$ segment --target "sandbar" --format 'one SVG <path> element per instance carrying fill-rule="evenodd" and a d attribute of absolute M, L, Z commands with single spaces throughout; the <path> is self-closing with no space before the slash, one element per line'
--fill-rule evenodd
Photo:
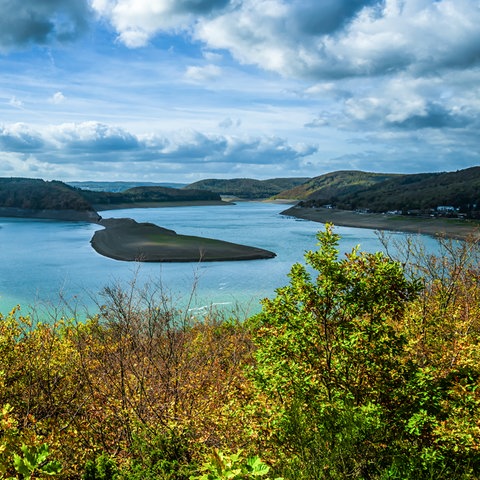
<path fill-rule="evenodd" d="M 331 223 L 337 226 L 344 226 L 377 230 L 398 231 L 417 234 L 424 234 L 434 236 L 443 236 L 456 239 L 465 239 L 469 238 L 480 239 L 480 223 L 471 220 L 439 217 L 423 217 L 369 213 L 362 213 L 331 208 L 306 208 L 294 206 L 282 212 L 280 214 L 322 223 Z"/>
<path fill-rule="evenodd" d="M 230 261 L 267 259 L 275 257 L 275 253 L 259 248 L 208 238 L 183 235 L 179 235 L 175 231 L 163 228 L 151 223 L 139 223 L 132 219 L 126 218 L 112 218 L 110 219 L 102 219 L 98 223 L 106 228 L 94 232 L 91 242 L 92 247 L 100 254 L 118 260 L 144 262 L 195 262 Z"/>

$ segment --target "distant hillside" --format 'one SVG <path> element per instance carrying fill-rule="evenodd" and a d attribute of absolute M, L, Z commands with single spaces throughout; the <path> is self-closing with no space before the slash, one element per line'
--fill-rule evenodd
<path fill-rule="evenodd" d="M 75 189 L 59 181 L 46 181 L 39 179 L 17 178 L 0 178 L 0 215 L 4 216 L 50 218 L 57 218 L 65 220 L 94 220 L 98 217 L 95 211 L 88 201 Z"/>
<path fill-rule="evenodd" d="M 183 188 L 186 189 L 193 189 L 208 190 L 226 196 L 234 196 L 243 199 L 265 199 L 276 195 L 283 191 L 291 189 L 309 180 L 308 177 L 294 178 L 279 178 L 264 180 L 259 180 L 247 178 L 223 179 L 208 179 L 195 182 Z"/>
<path fill-rule="evenodd" d="M 136 187 L 125 190 L 121 192 L 108 192 L 102 191 L 80 190 L 81 194 L 84 198 L 98 209 L 109 207 L 114 207 L 117 205 L 140 204 L 164 202 L 212 201 L 222 201 L 219 194 L 203 190 L 188 190 L 157 186 L 145 186 L 143 187 Z"/>
<path fill-rule="evenodd" d="M 163 202 L 220 202 L 221 198 L 219 194 L 203 190 L 187 190 L 157 186 L 148 186 L 131 188 L 121 192 L 113 192 L 84 190 L 71 186 L 59 181 L 45 181 L 40 179 L 18 178 L 0 178 L 0 216 L 43 218 L 52 218 L 64 220 L 80 220 L 97 221 L 100 217 L 96 211 L 101 209 L 124 208 L 143 205 L 148 206 Z"/>
<path fill-rule="evenodd" d="M 342 209 L 352 210 L 359 209 L 367 209 L 373 212 L 384 212 L 394 210 L 405 211 L 427 211 L 442 206 L 453 206 L 461 212 L 470 212 L 474 216 L 479 216 L 475 213 L 480 207 L 480 167 L 473 167 L 468 169 L 450 172 L 395 175 L 385 175 L 362 172 L 333 172 L 313 179 L 301 190 L 294 191 L 295 198 L 302 200 L 305 206 L 318 206 L 330 204 Z M 281 193 L 288 196 L 292 191 Z"/>
<path fill-rule="evenodd" d="M 75 181 L 73 182 L 66 182 L 68 185 L 85 190 L 116 192 L 121 192 L 131 188 L 142 186 L 157 186 L 175 188 L 182 188 L 187 184 L 181 183 L 170 183 L 127 181 Z"/>
<path fill-rule="evenodd" d="M 398 176 L 394 174 L 387 174 L 371 173 L 359 171 L 337 171 L 312 178 L 303 184 L 279 193 L 278 197 L 302 200 L 317 200 L 326 203 L 330 203 L 339 196 L 348 195 L 367 188 L 372 187 L 380 183 Z"/>

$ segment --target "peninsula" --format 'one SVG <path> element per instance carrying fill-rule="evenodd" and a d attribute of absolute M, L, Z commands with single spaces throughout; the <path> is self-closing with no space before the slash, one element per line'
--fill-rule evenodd
<path fill-rule="evenodd" d="M 173 230 L 166 229 L 151 223 L 140 223 L 128 218 L 103 219 L 97 222 L 106 228 L 95 233 L 91 241 L 92 246 L 98 253 L 117 260 L 151 262 L 197 262 L 251 260 L 272 258 L 276 256 L 273 252 L 259 248 L 242 245 L 209 238 L 181 235 L 176 234 Z"/>
<path fill-rule="evenodd" d="M 425 217 L 385 214 L 344 210 L 332 208 L 313 207 L 307 208 L 297 205 L 280 212 L 284 215 L 322 223 L 331 223 L 337 226 L 343 226 L 379 230 L 396 231 L 415 234 L 436 235 L 442 235 L 449 238 L 460 239 L 480 239 L 480 225 L 478 221 L 454 218 L 436 217 Z"/>

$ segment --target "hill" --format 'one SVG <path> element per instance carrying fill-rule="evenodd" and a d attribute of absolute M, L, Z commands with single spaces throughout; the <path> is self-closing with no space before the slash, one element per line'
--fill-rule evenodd
<path fill-rule="evenodd" d="M 371 189 L 367 189 L 345 198 L 342 208 L 368 208 L 372 211 L 378 212 L 394 210 L 400 210 L 405 213 L 409 211 L 418 210 L 422 211 L 435 210 L 440 206 L 450 206 L 463 213 L 475 212 L 480 204 L 480 167 L 473 167 L 468 169 L 454 172 L 435 173 L 406 175 L 391 179 Z"/>
<path fill-rule="evenodd" d="M 100 217 L 96 210 L 120 208 L 157 206 L 162 203 L 169 202 L 186 202 L 221 203 L 221 198 L 219 194 L 203 190 L 187 190 L 158 186 L 142 186 L 127 189 L 121 192 L 94 191 L 76 188 L 60 181 L 45 181 L 41 179 L 19 178 L 0 178 L 0 216 L 35 218 L 47 218 L 65 220 L 77 220 L 98 221 Z"/>
<path fill-rule="evenodd" d="M 181 188 L 186 185 L 183 183 L 166 183 L 150 182 L 128 181 L 72 181 L 66 183 L 71 186 L 84 190 L 115 192 L 121 192 L 131 188 L 143 186 L 156 186 L 176 188 Z"/>
<path fill-rule="evenodd" d="M 81 195 L 90 203 L 98 209 L 127 208 L 130 206 L 148 206 L 148 204 L 154 204 L 164 202 L 221 202 L 220 194 L 198 189 L 197 190 L 191 189 L 187 190 L 160 186 L 141 186 L 127 189 L 121 192 L 111 192 L 101 191 L 81 190 Z"/>
<path fill-rule="evenodd" d="M 91 205 L 76 189 L 58 181 L 45 181 L 41 179 L 17 178 L 0 178 L 0 216 L 50 218 L 66 220 L 79 220 L 96 221 L 99 217 Z"/>
<path fill-rule="evenodd" d="M 309 179 L 307 182 L 285 191 L 280 192 L 277 197 L 301 200 L 316 200 L 323 201 L 330 204 L 332 199 L 336 199 L 337 197 L 354 193 L 376 185 L 397 176 L 393 174 L 372 173 L 360 171 L 347 170 L 345 171 L 338 171 L 329 173 Z"/>
<path fill-rule="evenodd" d="M 480 167 L 473 167 L 468 169 L 451 172 L 411 174 L 380 174 L 356 171 L 344 171 L 334 172 L 314 178 L 305 184 L 295 189 L 280 193 L 279 196 L 301 200 L 303 206 L 307 207 L 327 205 L 331 205 L 341 209 L 350 210 L 360 209 L 375 212 L 383 212 L 395 210 L 405 213 L 409 211 L 425 212 L 436 209 L 440 206 L 454 207 L 456 211 L 468 213 L 473 216 L 478 216 L 477 212 L 480 207 Z"/>
<path fill-rule="evenodd" d="M 258 199 L 265 199 L 276 195 L 283 191 L 289 190 L 309 180 L 307 177 L 296 178 L 277 178 L 265 180 L 259 180 L 248 178 L 220 179 L 206 179 L 188 185 L 183 189 L 191 189 L 208 190 L 226 196 L 232 196 L 247 200 Z"/>

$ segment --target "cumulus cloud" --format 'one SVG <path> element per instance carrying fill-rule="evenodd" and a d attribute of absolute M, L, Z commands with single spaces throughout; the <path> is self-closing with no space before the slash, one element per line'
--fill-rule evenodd
<path fill-rule="evenodd" d="M 477 27 L 480 17 L 480 4 L 475 0 L 439 0 L 434 2 L 422 0 L 342 1 L 321 1 L 243 0 L 240 7 L 226 12 L 211 19 L 202 19 L 197 26 L 196 35 L 211 47 L 230 50 L 236 58 L 245 63 L 252 63 L 285 75 L 315 78 L 335 78 L 378 75 L 407 70 L 424 72 L 433 68 L 455 68 L 478 64 L 480 60 L 480 31 Z"/>
<path fill-rule="evenodd" d="M 162 137 L 156 137 L 150 138 L 150 148 L 156 150 L 158 157 L 171 161 L 173 160 L 180 161 L 185 164 L 192 163 L 203 164 L 214 163 L 252 165 L 269 164 L 273 165 L 283 163 L 287 164 L 294 163 L 303 158 L 311 155 L 317 151 L 317 147 L 313 145 L 291 145 L 286 139 L 266 136 L 256 137 L 249 136 L 209 135 L 194 131 L 188 131 L 181 134 L 174 134 L 168 138 Z"/>
<path fill-rule="evenodd" d="M 93 0 L 92 6 L 99 14 L 110 21 L 119 34 L 119 39 L 126 45 L 133 48 L 144 46 L 153 36 L 162 31 L 173 31 L 185 28 L 199 16 L 207 16 L 227 5 L 230 0 L 157 0 L 153 2 L 149 0 Z"/>
<path fill-rule="evenodd" d="M 290 145 L 285 139 L 277 137 L 271 136 L 270 137 L 248 138 L 239 138 L 233 137 L 229 139 L 226 155 L 233 160 L 241 163 L 259 165 L 283 163 L 294 163 L 303 158 L 311 155 L 317 152 L 317 146 L 301 144 L 297 145 Z"/>
<path fill-rule="evenodd" d="M 93 0 L 93 8 L 111 23 L 118 33 L 119 39 L 129 47 L 143 46 L 158 33 L 183 31 L 202 41 L 210 51 L 226 49 L 239 61 L 277 72 L 283 75 L 321 79 L 390 74 L 397 71 L 425 72 L 445 68 L 462 68 L 480 64 L 480 5 L 477 0 L 238 0 L 160 0 L 153 2 L 146 0 Z"/>
<path fill-rule="evenodd" d="M 324 115 L 317 117 L 306 123 L 303 125 L 307 128 L 318 128 L 323 127 L 329 125 L 329 121 Z"/>
<path fill-rule="evenodd" d="M 51 99 L 50 97 L 50 102 L 54 104 L 59 104 L 63 103 L 66 99 L 66 98 L 62 92 L 59 91 L 52 95 Z"/>
<path fill-rule="evenodd" d="M 188 66 L 185 75 L 185 79 L 195 82 L 204 82 L 208 80 L 210 81 L 220 76 L 222 71 L 220 67 L 215 65 L 210 64 L 203 66 Z"/>
<path fill-rule="evenodd" d="M 41 135 L 24 124 L 18 123 L 7 126 L 0 127 L 0 149 L 6 152 L 24 152 L 39 151 L 44 145 L 44 141 Z"/>
<path fill-rule="evenodd" d="M 28 158 L 31 165 L 44 165 L 43 177 L 50 178 L 49 165 L 56 171 L 64 170 L 72 172 L 90 168 L 95 171 L 104 170 L 107 175 L 112 168 L 131 176 L 134 171 L 142 172 L 163 169 L 181 174 L 194 173 L 200 176 L 213 165 L 218 166 L 219 170 L 238 168 L 242 165 L 272 165 L 276 168 L 283 168 L 289 172 L 307 157 L 316 152 L 318 147 L 303 144 L 292 145 L 285 139 L 277 137 L 241 137 L 200 133 L 192 130 L 166 135 L 157 134 L 135 135 L 121 128 L 94 122 L 85 122 L 77 124 L 71 123 L 48 126 L 41 130 L 22 124 L 14 124 L 0 128 L 0 154 L 5 158 L 14 155 L 17 162 Z M 135 165 L 134 170 L 129 169 L 129 165 Z M 0 171 L 6 172 L 6 164 Z"/>
<path fill-rule="evenodd" d="M 184 131 L 186 132 L 177 133 L 168 137 L 159 136 L 153 137 L 150 147 L 156 149 L 159 156 L 171 160 L 176 160 L 187 163 L 196 163 L 199 161 L 209 161 L 223 155 L 227 147 L 227 141 L 225 137 L 217 135 L 208 135 L 194 131 Z"/>
<path fill-rule="evenodd" d="M 448 110 L 444 106 L 437 102 L 431 102 L 433 103 L 428 103 L 422 108 L 421 112 L 412 114 L 401 120 L 393 121 L 391 125 L 414 130 L 425 128 L 459 128 L 464 127 L 471 123 L 473 119 L 469 119 L 468 116 L 462 115 L 461 112 Z"/>
<path fill-rule="evenodd" d="M 78 124 L 70 123 L 59 125 L 61 126 L 49 127 L 51 138 L 59 147 L 67 152 L 88 152 L 93 153 L 127 151 L 136 149 L 140 146 L 137 137 L 121 128 L 107 125 L 96 122 L 84 122 Z"/>
<path fill-rule="evenodd" d="M 351 122 L 350 129 L 379 129 L 401 128 L 414 130 L 428 128 L 434 129 L 455 128 L 470 128 L 472 134 L 476 128 L 480 111 L 480 102 L 474 98 L 480 94 L 480 86 L 473 84 L 468 72 L 466 76 L 459 72 L 450 76 L 414 78 L 407 75 L 400 75 L 393 78 L 377 82 L 361 95 L 346 97 L 343 103 L 343 113 L 346 122 Z"/>
<path fill-rule="evenodd" d="M 2 13 L 0 17 L 0 51 L 4 51 L 24 47 L 30 44 L 48 44 L 55 41 L 64 42 L 73 40 L 85 31 L 90 19 L 90 8 L 87 0 L 51 0 L 47 1 L 29 0 L 0 0 L 0 9 Z"/>

